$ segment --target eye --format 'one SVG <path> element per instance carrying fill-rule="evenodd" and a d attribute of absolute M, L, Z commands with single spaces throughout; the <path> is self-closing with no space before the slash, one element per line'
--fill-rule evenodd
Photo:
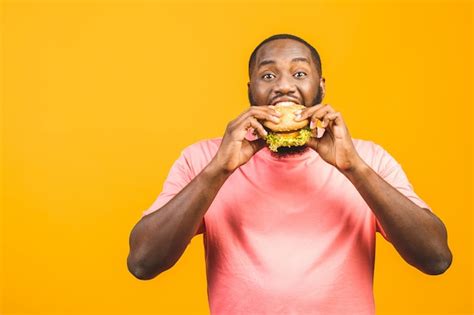
<path fill-rule="evenodd" d="M 270 80 L 276 77 L 274 76 L 276 75 L 269 73 L 267 73 L 263 75 L 262 78 L 262 79 L 266 80 Z"/>
<path fill-rule="evenodd" d="M 300 71 L 298 72 L 297 72 L 293 75 L 297 78 L 302 78 L 308 75 L 304 72 Z"/>

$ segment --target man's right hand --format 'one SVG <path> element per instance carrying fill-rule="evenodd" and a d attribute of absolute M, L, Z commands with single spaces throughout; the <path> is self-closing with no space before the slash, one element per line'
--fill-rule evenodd
<path fill-rule="evenodd" d="M 269 120 L 278 123 L 281 114 L 274 110 L 272 106 L 252 106 L 228 124 L 220 146 L 212 162 L 220 170 L 226 172 L 232 172 L 239 167 L 244 164 L 257 152 L 265 146 L 265 140 L 267 132 L 259 121 Z M 253 128 L 257 134 L 259 138 L 255 140 L 250 141 L 245 138 L 249 128 Z"/>
<path fill-rule="evenodd" d="M 132 230 L 130 237 L 130 253 L 127 259 L 127 265 L 131 273 L 136 277 L 144 280 L 151 279 L 174 265 L 181 256 L 202 223 L 205 214 L 219 190 L 232 171 L 248 161 L 253 155 L 265 145 L 266 132 L 258 120 L 271 120 L 276 121 L 279 114 L 270 106 L 261 106 L 257 107 L 251 107 L 228 124 L 222 141 L 216 155 L 208 166 L 161 208 L 141 219 Z M 253 141 L 247 141 L 245 137 L 249 128 L 253 128 L 258 134 L 260 139 Z"/>

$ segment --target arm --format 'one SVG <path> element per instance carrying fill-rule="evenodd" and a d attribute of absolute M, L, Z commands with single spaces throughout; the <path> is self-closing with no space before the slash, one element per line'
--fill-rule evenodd
<path fill-rule="evenodd" d="M 245 139 L 248 128 L 252 127 L 263 137 L 267 134 L 256 118 L 266 120 L 270 119 L 275 120 L 278 113 L 269 107 L 262 106 L 258 108 L 252 107 L 243 113 L 228 125 L 220 146 L 214 158 L 198 175 L 164 206 L 156 211 L 142 218 L 134 227 L 130 236 L 130 252 L 127 259 L 127 265 L 130 272 L 136 277 L 143 280 L 152 279 L 162 272 L 170 268 L 176 263 L 195 234 L 205 214 L 221 187 L 234 170 L 246 162 L 258 151 L 264 146 L 264 141 L 260 139 L 251 142 Z"/>
<path fill-rule="evenodd" d="M 440 274 L 447 270 L 452 260 L 452 255 L 447 244 L 447 231 L 441 220 L 428 210 L 418 206 L 385 181 L 373 170 L 360 159 L 353 167 L 342 172 L 354 185 L 368 205 L 372 210 L 386 233 L 390 241 L 405 261 L 427 274 L 434 275 Z"/>
<path fill-rule="evenodd" d="M 405 261 L 427 274 L 440 274 L 447 270 L 452 260 L 452 255 L 447 244 L 447 234 L 444 223 L 427 209 L 420 208 L 383 179 L 362 160 L 355 149 L 348 130 L 340 114 L 329 105 L 320 104 L 302 111 L 296 120 L 311 118 L 311 126 L 313 130 L 313 137 L 308 144 L 312 148 L 327 162 L 334 166 L 348 178 L 354 185 L 373 212 L 393 245 Z M 322 125 L 325 129 L 325 133 L 321 138 L 317 138 L 315 126 L 318 120 L 322 121 Z"/>
<path fill-rule="evenodd" d="M 196 176 L 193 180 L 162 208 L 142 218 L 133 229 L 130 236 L 130 252 L 127 262 L 130 272 L 138 278 L 144 280 L 153 278 L 160 273 L 172 267 L 180 257 L 198 229 L 203 217 L 216 195 L 218 191 L 230 174 L 221 172 L 212 161 L 200 174 Z"/>

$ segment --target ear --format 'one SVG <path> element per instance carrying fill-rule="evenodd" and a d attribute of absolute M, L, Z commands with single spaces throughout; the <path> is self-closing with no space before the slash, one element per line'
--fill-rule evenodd
<path fill-rule="evenodd" d="M 321 89 L 321 102 L 324 99 L 326 91 L 325 86 L 325 79 L 326 78 L 322 77 L 319 84 Z"/>

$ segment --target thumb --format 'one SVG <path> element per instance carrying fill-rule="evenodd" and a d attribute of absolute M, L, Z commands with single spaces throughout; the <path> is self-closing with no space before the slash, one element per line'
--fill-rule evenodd
<path fill-rule="evenodd" d="M 319 139 L 315 137 L 311 137 L 307 143 L 308 146 L 316 151 L 317 151 L 317 148 L 319 143 Z"/>
<path fill-rule="evenodd" d="M 261 139 L 258 139 L 250 141 L 246 139 L 243 140 L 242 153 L 244 154 L 245 158 L 245 162 L 247 161 L 255 154 L 265 146 L 265 140 Z"/>
<path fill-rule="evenodd" d="M 316 150 L 320 140 L 323 135 L 325 130 L 322 128 L 321 128 L 318 127 L 311 130 L 311 136 L 307 144 L 307 145 L 315 150 Z"/>
<path fill-rule="evenodd" d="M 257 153 L 260 150 L 266 145 L 266 141 L 263 139 L 259 138 L 251 141 L 249 141 L 249 143 L 252 148 L 253 154 Z"/>

